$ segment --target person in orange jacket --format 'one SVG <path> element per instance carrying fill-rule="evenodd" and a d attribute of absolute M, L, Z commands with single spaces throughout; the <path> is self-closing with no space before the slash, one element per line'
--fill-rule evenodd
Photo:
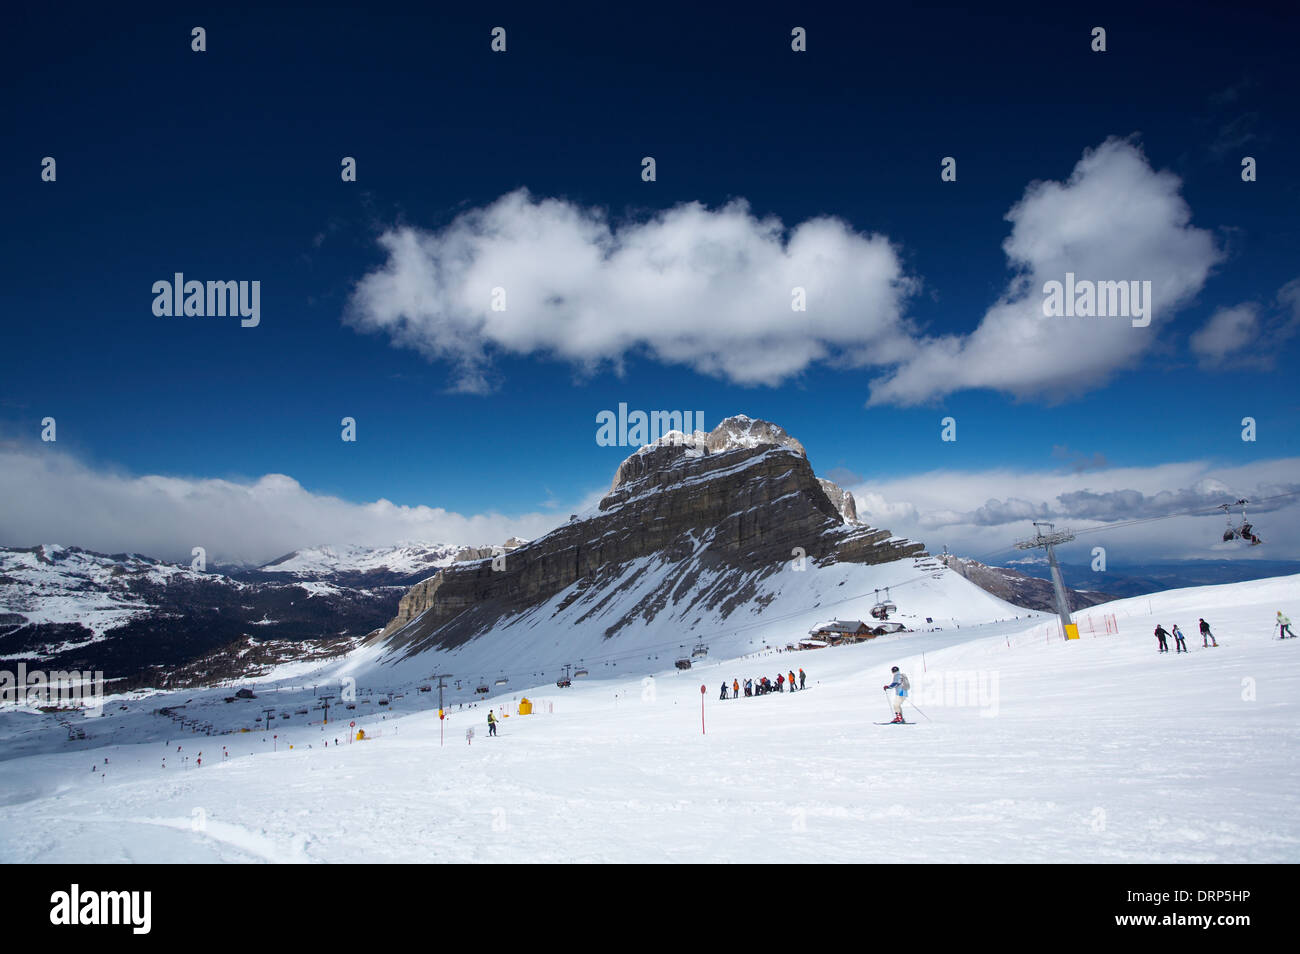
<path fill-rule="evenodd" d="M 738 679 L 733 679 L 733 698 L 738 698 L 740 693 L 740 685 Z"/>
<path fill-rule="evenodd" d="M 788 683 L 792 692 L 796 687 L 796 681 L 794 672 L 792 670 L 788 672 Z"/>

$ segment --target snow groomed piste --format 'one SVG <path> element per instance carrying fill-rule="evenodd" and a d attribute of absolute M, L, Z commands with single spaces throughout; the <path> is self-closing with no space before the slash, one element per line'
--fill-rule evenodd
<path fill-rule="evenodd" d="M 293 724 L 274 732 L 158 737 L 161 719 L 143 712 L 167 705 L 230 707 L 199 692 L 135 700 L 90 726 L 88 743 L 33 729 L 39 716 L 8 710 L 0 719 L 8 759 L 0 764 L 0 844 L 10 861 L 116 862 L 373 861 L 756 861 L 769 859 L 775 844 L 789 861 L 894 862 L 899 844 L 912 862 L 1293 862 L 1300 858 L 1300 831 L 1291 802 L 1299 771 L 1300 642 L 1275 638 L 1274 613 L 1293 611 L 1300 576 L 1238 584 L 1179 590 L 1107 604 L 1077 615 L 1084 638 L 1064 643 L 1048 619 L 1013 619 L 877 638 L 869 643 L 793 653 L 753 652 L 715 661 L 718 649 L 690 671 L 588 678 L 565 690 L 515 685 L 472 706 L 451 704 L 441 725 L 428 695 L 412 691 L 383 714 L 347 714 L 327 727 Z M 806 691 L 718 701 L 719 683 L 802 667 L 809 675 Z M 895 664 L 910 676 L 914 692 L 904 711 L 909 728 L 875 725 L 893 716 L 881 687 Z M 1159 655 L 1152 631 L 1157 622 L 1187 631 L 1190 653 Z M 268 680 L 257 693 L 282 708 L 311 689 L 281 692 Z M 1203 615 L 1211 622 L 1221 647 L 1204 650 L 1194 624 Z M 280 682 L 301 685 L 330 674 L 284 672 Z M 487 737 L 487 709 L 503 714 L 497 738 Z M 366 741 L 347 743 L 349 721 L 366 730 Z M 525 695 L 536 704 L 532 715 L 517 715 L 517 699 Z M 1113 614 L 1119 635 L 1088 623 Z"/>

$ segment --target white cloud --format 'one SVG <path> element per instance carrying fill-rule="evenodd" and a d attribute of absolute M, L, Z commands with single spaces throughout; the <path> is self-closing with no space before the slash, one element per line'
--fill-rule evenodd
<path fill-rule="evenodd" d="M 1300 278 L 1286 284 L 1278 291 L 1267 321 L 1261 318 L 1261 306 L 1251 302 L 1217 310 L 1201 329 L 1191 335 L 1189 345 L 1204 367 L 1224 367 L 1228 370 L 1250 367 L 1268 369 L 1273 367 L 1279 350 L 1300 330 Z"/>
<path fill-rule="evenodd" d="M 1208 232 L 1194 227 L 1176 175 L 1153 170 L 1136 144 L 1114 138 L 1085 153 L 1066 182 L 1033 182 L 1006 217 L 1013 227 L 1003 246 L 1016 275 L 969 335 L 921 336 L 905 316 L 905 302 L 921 283 L 904 272 L 896 247 L 886 236 L 859 233 L 837 218 L 817 218 L 787 229 L 775 218 L 757 219 L 742 199 L 712 211 L 698 203 L 681 204 L 645 220 L 613 224 L 604 212 L 518 190 L 460 216 L 439 232 L 394 227 L 379 238 L 388 261 L 357 283 L 347 320 L 357 328 L 386 333 L 397 344 L 454 365 L 454 390 L 481 393 L 494 389 L 493 354 L 546 355 L 589 370 L 620 365 L 633 352 L 745 385 L 777 385 L 817 364 L 887 368 L 872 389 L 870 403 L 917 404 L 969 387 L 995 389 L 1020 397 L 1064 397 L 1100 386 L 1116 371 L 1133 365 L 1150 351 L 1176 311 L 1198 292 L 1222 255 Z M 1064 280 L 1067 271 L 1086 281 L 1150 281 L 1155 313 L 1149 327 L 1135 327 L 1125 318 L 1047 318 L 1042 315 L 1043 283 Z M 791 288 L 807 289 L 808 311 L 791 311 Z M 493 311 L 490 298 L 495 287 L 506 289 L 506 311 Z"/>
<path fill-rule="evenodd" d="M 388 261 L 359 282 L 350 304 L 349 321 L 358 328 L 388 333 L 395 342 L 456 365 L 456 389 L 478 393 L 491 389 L 490 363 L 493 352 L 551 355 L 588 369 L 619 363 L 631 352 L 644 350 L 663 363 L 683 365 L 742 384 L 776 384 L 846 350 L 870 350 L 876 361 L 896 360 L 905 353 L 910 332 L 902 318 L 902 301 L 916 286 L 903 272 L 896 250 L 884 236 L 860 234 L 833 217 L 809 220 L 787 231 L 777 218 L 756 219 L 742 199 L 712 211 L 693 201 L 659 213 L 647 221 L 613 225 L 603 212 L 556 199 L 538 199 L 521 189 L 461 216 L 438 233 L 398 227 L 380 236 Z M 808 311 L 791 311 L 794 287 L 806 288 Z M 493 287 L 506 289 L 506 311 L 492 311 L 491 296 Z"/>
<path fill-rule="evenodd" d="M 1110 525 L 1114 528 L 1084 535 L 1070 549 L 1071 559 L 1085 559 L 1092 546 L 1106 546 L 1110 560 L 1224 558 L 1242 550 L 1238 543 L 1225 547 L 1221 539 L 1224 521 L 1221 515 L 1170 518 L 1125 527 L 1112 526 L 1126 521 L 1214 507 L 1242 496 L 1254 499 L 1300 490 L 1300 459 L 1289 458 L 1224 468 L 1204 461 L 1179 462 L 1144 468 L 1108 468 L 1080 473 L 1002 469 L 979 471 L 932 471 L 847 487 L 854 494 L 860 519 L 927 544 L 933 553 L 946 544 L 959 555 L 1007 560 L 1015 540 L 1033 535 L 1032 520 L 1049 520 L 1076 530 Z M 1265 546 L 1251 549 L 1248 556 L 1275 559 L 1300 559 L 1300 496 L 1249 508 Z"/>
<path fill-rule="evenodd" d="M 567 514 L 533 512 L 512 516 L 495 513 L 465 515 L 434 507 L 398 505 L 384 499 L 360 504 L 307 490 L 291 477 L 274 473 L 246 482 L 219 479 L 129 475 L 93 470 L 62 451 L 0 449 L 1 545 L 15 546 L 57 543 L 106 552 L 133 552 L 189 563 L 192 546 L 204 546 L 209 562 L 264 562 L 294 549 L 317 544 L 347 543 L 380 546 L 406 541 L 479 545 L 501 543 L 512 535 L 536 539 L 565 520 Z"/>
<path fill-rule="evenodd" d="M 1257 305 L 1248 303 L 1216 311 L 1205 325 L 1191 336 L 1189 343 L 1194 353 L 1201 357 L 1203 364 L 1212 364 L 1246 348 L 1258 338 L 1260 327 Z"/>
<path fill-rule="evenodd" d="M 963 389 L 988 388 L 1023 397 L 1061 398 L 1096 388 L 1118 370 L 1135 365 L 1153 346 L 1177 309 L 1198 292 L 1221 255 L 1209 233 L 1190 225 L 1191 211 L 1179 193 L 1180 179 L 1168 172 L 1154 172 L 1137 146 L 1114 138 L 1083 155 L 1067 182 L 1033 182 L 1006 217 L 1013 230 L 1002 246 L 1017 274 L 972 333 L 919 340 L 913 354 L 871 391 L 870 404 L 916 404 Z M 1053 318 L 1043 316 L 1043 285 L 1049 281 L 1064 281 L 1070 271 L 1081 281 L 1150 281 L 1154 308 L 1149 327 L 1137 327 L 1125 318 Z"/>

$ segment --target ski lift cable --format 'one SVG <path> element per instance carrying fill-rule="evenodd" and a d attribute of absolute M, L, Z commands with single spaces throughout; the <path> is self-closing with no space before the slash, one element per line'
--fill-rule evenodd
<path fill-rule="evenodd" d="M 1199 508 L 1156 515 L 1080 529 L 1073 531 L 1076 537 L 1082 535 L 1135 526 L 1176 517 L 1189 516 L 1209 516 L 1222 510 L 1224 504 L 1212 507 Z M 1292 491 L 1260 498 L 1252 498 L 1251 506 L 1297 496 L 1300 491 Z M 1016 549 L 1013 545 L 973 557 L 979 562 L 985 562 Z"/>

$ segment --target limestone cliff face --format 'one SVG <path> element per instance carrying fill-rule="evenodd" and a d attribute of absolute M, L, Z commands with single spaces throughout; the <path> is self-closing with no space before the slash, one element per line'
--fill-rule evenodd
<path fill-rule="evenodd" d="M 713 432 L 688 435 L 674 432 L 632 454 L 618 468 L 612 487 L 594 511 L 506 554 L 503 568 L 487 559 L 450 566 L 412 588 L 401 601 L 398 614 L 380 636 L 392 649 L 415 653 L 433 647 L 451 648 L 488 630 L 498 621 L 565 593 L 556 614 L 579 598 L 607 589 L 596 605 L 611 605 L 653 558 L 664 578 L 654 591 L 605 627 L 610 638 L 636 618 L 651 619 L 667 605 L 696 605 L 725 613 L 755 597 L 757 582 L 802 555 L 815 565 L 837 562 L 882 563 L 924 553 L 924 546 L 848 520 L 856 516 L 851 496 L 815 476 L 801 445 L 777 425 L 740 416 L 726 419 Z M 703 588 L 694 585 L 706 570 L 712 585 Z M 840 493 L 833 502 L 824 483 Z"/>
<path fill-rule="evenodd" d="M 855 499 L 851 493 L 841 488 L 830 480 L 819 478 L 819 483 L 823 490 L 836 508 L 840 512 L 846 523 L 856 524 L 858 520 Z"/>

